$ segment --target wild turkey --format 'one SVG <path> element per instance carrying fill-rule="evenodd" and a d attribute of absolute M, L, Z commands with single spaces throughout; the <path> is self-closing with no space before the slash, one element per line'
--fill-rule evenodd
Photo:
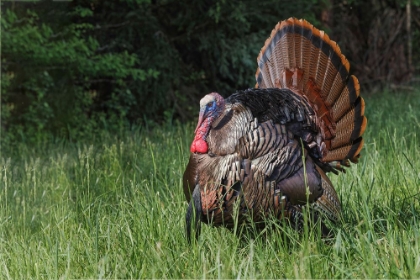
<path fill-rule="evenodd" d="M 349 63 L 336 43 L 329 39 L 328 35 L 313 27 L 308 21 L 291 18 L 277 24 L 257 57 L 256 88 L 236 92 L 226 99 L 214 91 L 201 99 L 199 118 L 191 148 L 190 158 L 183 177 L 184 193 L 189 204 L 186 216 L 187 237 L 189 241 L 193 222 L 198 237 L 201 221 L 216 226 L 232 227 L 234 223 L 234 205 L 237 205 L 237 216 L 240 222 L 249 219 L 258 224 L 269 214 L 288 219 L 298 227 L 303 224 L 302 206 L 308 203 L 315 216 L 337 222 L 341 209 L 337 194 L 325 172 L 331 171 L 337 173 L 350 165 L 349 161 L 356 163 L 363 145 L 362 135 L 368 122 L 364 115 L 364 101 L 359 95 L 360 88 L 357 78 L 349 75 Z"/>

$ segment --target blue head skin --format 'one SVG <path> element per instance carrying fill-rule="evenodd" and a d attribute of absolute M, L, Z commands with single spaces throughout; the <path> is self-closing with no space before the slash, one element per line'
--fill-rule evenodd
<path fill-rule="evenodd" d="M 196 153 L 194 152 L 203 153 L 207 153 L 208 149 L 208 145 L 205 141 L 211 126 L 212 122 L 219 117 L 225 106 L 225 102 L 222 96 L 217 93 L 213 92 L 213 93 L 208 94 L 200 100 L 200 109 L 198 122 L 195 131 L 195 136 L 191 146 L 191 152 Z"/>

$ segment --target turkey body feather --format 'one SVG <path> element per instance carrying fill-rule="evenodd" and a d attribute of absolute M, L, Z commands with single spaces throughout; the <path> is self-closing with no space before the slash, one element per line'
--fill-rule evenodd
<path fill-rule="evenodd" d="M 262 222 L 267 215 L 274 215 L 280 219 L 286 218 L 299 228 L 302 224 L 302 206 L 309 203 L 316 216 L 338 221 L 341 209 L 339 199 L 325 172 L 343 170 L 342 166 L 349 166 L 349 161 L 356 162 L 363 144 L 361 136 L 366 126 L 363 100 L 359 95 L 359 84 L 354 76 L 348 76 L 349 65 L 336 44 L 328 36 L 305 21 L 291 18 L 278 24 L 265 44 L 258 58 L 257 83 L 256 88 L 237 92 L 225 99 L 217 93 L 209 93 L 200 102 L 200 113 L 189 161 L 183 177 L 185 198 L 191 202 L 187 214 L 187 232 L 189 237 L 191 223 L 197 224 L 197 220 L 217 226 L 232 227 L 234 222 L 234 205 L 237 205 L 239 222 L 249 217 L 260 226 L 265 226 Z M 192 203 L 201 207 L 192 207 Z"/>

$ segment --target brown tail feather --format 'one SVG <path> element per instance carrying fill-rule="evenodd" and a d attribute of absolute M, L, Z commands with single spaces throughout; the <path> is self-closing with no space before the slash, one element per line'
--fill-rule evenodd
<path fill-rule="evenodd" d="M 360 137 L 351 143 L 351 144 L 330 150 L 327 154 L 323 159 L 325 162 L 338 161 L 340 161 L 344 166 L 343 162 L 344 162 L 348 159 L 349 159 L 353 162 L 357 162 L 357 159 L 362 148 L 364 143 L 362 137 Z"/>
<path fill-rule="evenodd" d="M 349 161 L 356 162 L 363 144 L 362 135 L 368 122 L 364 114 L 364 102 L 360 96 L 360 86 L 356 76 L 349 76 L 349 63 L 336 43 L 330 39 L 328 35 L 314 27 L 306 21 L 291 18 L 278 23 L 265 43 L 257 59 L 258 67 L 256 74 L 257 88 L 288 88 L 298 94 L 306 96 L 317 115 L 323 134 L 323 138 L 327 150 L 322 159 L 325 162 L 335 161 L 339 164 L 347 166 Z"/>
<path fill-rule="evenodd" d="M 366 126 L 366 119 L 363 114 L 364 114 L 364 101 L 360 96 L 357 101 L 356 100 L 357 105 L 345 114 L 342 118 L 337 121 L 336 132 L 335 137 L 331 141 L 331 149 L 337 148 L 352 142 L 362 135 Z"/>
<path fill-rule="evenodd" d="M 332 99 L 332 112 L 335 121 L 338 121 L 344 114 L 350 110 L 356 101 L 360 94 L 360 86 L 358 81 L 356 77 L 352 75 L 349 80 L 346 86 L 342 89 L 340 93 L 336 99 Z"/>

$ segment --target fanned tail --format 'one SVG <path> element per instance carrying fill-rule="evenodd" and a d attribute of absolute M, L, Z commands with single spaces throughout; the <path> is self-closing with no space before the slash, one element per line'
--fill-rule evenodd
<path fill-rule="evenodd" d="M 318 125 L 322 135 L 322 142 L 318 142 L 322 155 L 321 161 L 327 163 L 335 169 L 342 170 L 342 166 L 349 166 L 349 161 L 357 162 L 363 143 L 362 135 L 367 125 L 367 120 L 364 114 L 365 103 L 360 94 L 360 84 L 354 75 L 349 76 L 349 62 L 342 53 L 338 45 L 328 37 L 328 35 L 314 27 L 308 21 L 290 18 L 278 23 L 265 43 L 257 59 L 258 67 L 256 74 L 257 88 L 287 88 L 298 94 L 305 96 L 316 113 Z"/>

